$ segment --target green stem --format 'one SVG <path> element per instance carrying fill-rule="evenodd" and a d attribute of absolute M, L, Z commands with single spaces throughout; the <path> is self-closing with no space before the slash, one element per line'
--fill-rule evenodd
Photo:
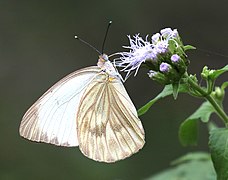
<path fill-rule="evenodd" d="M 217 102 L 215 100 L 211 95 L 209 95 L 205 97 L 211 104 L 213 106 L 217 113 L 224 122 L 226 125 L 227 127 L 228 125 L 228 117 L 224 111 L 221 107 L 222 106 L 219 106 Z"/>
<path fill-rule="evenodd" d="M 212 94 L 209 94 L 202 88 L 190 78 L 188 77 L 190 76 L 186 75 L 185 76 L 188 80 L 188 82 L 194 90 L 198 91 L 205 99 L 209 101 L 214 108 L 217 113 L 219 116 L 224 122 L 227 127 L 228 127 L 228 117 L 224 111 L 221 107 L 211 95 Z"/>

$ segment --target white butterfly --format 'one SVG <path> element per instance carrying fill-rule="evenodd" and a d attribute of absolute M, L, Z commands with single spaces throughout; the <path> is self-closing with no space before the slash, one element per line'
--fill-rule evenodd
<path fill-rule="evenodd" d="M 130 156 L 142 148 L 145 142 L 144 130 L 140 120 L 137 115 L 137 112 L 132 102 L 121 81 L 120 75 L 109 60 L 107 55 L 100 55 L 97 65 L 81 69 L 68 75 L 56 83 L 33 104 L 24 115 L 20 125 L 20 135 L 28 139 L 33 141 L 49 143 L 61 146 L 68 146 L 66 147 L 78 146 L 84 155 L 94 160 L 108 163 L 120 160 Z"/>

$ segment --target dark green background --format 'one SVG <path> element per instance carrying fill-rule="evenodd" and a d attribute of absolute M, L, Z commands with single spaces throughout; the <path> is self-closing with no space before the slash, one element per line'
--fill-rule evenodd
<path fill-rule="evenodd" d="M 213 1 L 203 0 L 184 1 L 180 0 L 161 0 L 157 1 L 141 0 L 90 1 L 86 0 L 82 1 L 76 0 L 62 1 L 9 0 L 0 0 L 0 81 L 1 85 L 0 92 L 0 180 L 8 180 L 75 179 L 144 179 L 161 170 L 168 167 L 170 161 L 191 150 L 207 150 L 207 133 L 205 125 L 201 125 L 200 140 L 200 146 L 191 148 L 184 148 L 178 143 L 177 132 L 179 124 L 196 109 L 202 100 L 193 98 L 186 95 L 180 95 L 176 102 L 170 97 L 159 102 L 145 115 L 141 117 L 146 133 L 146 145 L 140 152 L 125 160 L 112 164 L 99 163 L 84 157 L 78 148 L 71 148 L 57 147 L 52 145 L 29 142 L 19 136 L 18 129 L 22 116 L 31 104 L 54 83 L 69 73 L 80 68 L 96 64 L 98 57 L 96 52 L 74 39 L 74 35 L 78 35 L 99 49 L 101 48 L 106 27 L 109 20 L 113 21 L 106 43 L 105 52 L 111 54 L 123 50 L 122 45 L 128 45 L 128 39 L 125 35 L 139 33 L 143 36 L 157 32 L 161 29 L 167 27 L 177 28 L 186 44 L 191 44 L 199 48 L 197 51 L 192 51 L 188 54 L 191 61 L 189 71 L 199 74 L 204 64 L 215 68 L 219 68 L 227 64 L 228 57 L 215 55 L 215 52 L 227 55 L 228 39 L 228 10 L 228 1 L 224 0 Z M 124 84 L 137 108 L 143 105 L 163 88 L 150 80 L 142 68 L 136 78 L 132 77 Z M 226 79 L 224 74 L 218 83 Z M 200 49 L 208 50 L 213 53 L 206 53 Z M 212 119 L 218 119 L 214 115 Z M 225 107 L 227 111 L 227 100 Z"/>

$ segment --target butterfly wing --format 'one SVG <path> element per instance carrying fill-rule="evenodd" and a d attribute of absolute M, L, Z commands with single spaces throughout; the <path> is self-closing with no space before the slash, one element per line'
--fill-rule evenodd
<path fill-rule="evenodd" d="M 98 73 L 101 69 L 93 65 L 92 67 L 81 69 L 70 74 L 62 79 L 54 85 L 33 104 L 28 110 L 23 117 L 20 127 L 19 131 L 21 136 L 30 140 L 40 142 L 44 142 L 62 146 L 78 146 L 77 130 L 76 125 L 76 117 L 79 103 L 82 95 L 88 85 Z"/>
<path fill-rule="evenodd" d="M 135 153 L 142 148 L 145 142 L 144 131 L 142 124 L 137 115 L 137 112 L 121 81 L 118 79 L 110 79 L 106 73 L 100 73 L 87 87 L 81 99 L 77 117 L 77 122 L 79 147 L 85 156 L 98 161 L 108 162 L 114 162 L 125 158 Z"/>

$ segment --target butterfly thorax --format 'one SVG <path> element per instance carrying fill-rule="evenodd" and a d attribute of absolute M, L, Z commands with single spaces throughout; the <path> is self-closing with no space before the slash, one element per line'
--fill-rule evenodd
<path fill-rule="evenodd" d="M 109 60 L 107 55 L 105 54 L 101 55 L 100 54 L 98 61 L 97 66 L 101 68 L 101 70 L 107 74 L 108 74 L 109 78 L 110 82 L 111 81 L 114 79 L 121 79 L 121 76 L 113 65 Z"/>

